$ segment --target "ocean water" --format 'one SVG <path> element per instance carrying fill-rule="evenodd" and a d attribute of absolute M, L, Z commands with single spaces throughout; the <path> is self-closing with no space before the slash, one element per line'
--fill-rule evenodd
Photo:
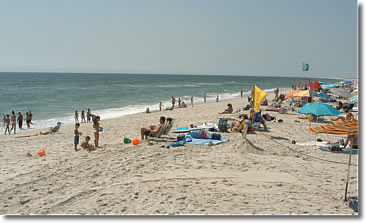
<path fill-rule="evenodd" d="M 215 101 L 217 93 L 221 100 L 240 98 L 240 90 L 244 91 L 245 97 L 249 94 L 254 83 L 263 90 L 270 91 L 277 87 L 281 89 L 288 89 L 297 82 L 295 77 L 266 77 L 244 76 L 219 76 L 197 75 L 170 75 L 148 74 L 103 74 L 81 73 L 0 73 L 0 112 L 1 118 L 7 114 L 11 115 L 11 111 L 20 112 L 24 115 L 28 111 L 32 111 L 34 124 L 31 128 L 43 128 L 53 126 L 58 121 L 68 124 L 74 123 L 74 113 L 76 109 L 80 114 L 83 109 L 85 113 L 89 107 L 93 114 L 100 115 L 102 120 L 145 111 L 148 106 L 151 110 L 158 110 L 158 105 L 161 100 L 166 108 L 171 105 L 171 95 L 178 100 L 179 97 L 190 106 L 190 96 L 194 97 L 194 104 L 203 103 L 203 94 L 206 93 L 208 102 Z M 327 83 L 335 83 L 340 80 L 319 78 L 318 80 Z M 303 78 L 298 77 L 298 85 Z M 2 121 L 0 129 L 3 130 Z"/>

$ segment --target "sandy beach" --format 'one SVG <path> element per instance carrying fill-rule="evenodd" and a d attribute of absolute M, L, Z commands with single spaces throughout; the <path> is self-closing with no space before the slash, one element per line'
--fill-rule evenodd
<path fill-rule="evenodd" d="M 173 128 L 193 125 L 200 125 L 205 122 L 217 123 L 220 117 L 237 118 L 240 113 L 249 114 L 242 109 L 247 103 L 247 98 L 214 103 L 200 104 L 170 111 L 155 112 L 148 114 L 143 113 L 105 120 L 101 116 L 101 125 L 105 129 L 100 135 L 101 148 L 91 152 L 82 149 L 75 153 L 73 146 L 73 125 L 62 125 L 59 133 L 52 135 L 41 135 L 23 138 L 14 138 L 25 133 L 39 133 L 40 130 L 28 130 L 16 135 L 0 136 L 0 213 L 4 215 L 22 214 L 61 215 L 137 215 L 163 214 L 176 215 L 192 214 L 197 215 L 273 215 L 279 214 L 302 215 L 358 215 L 343 202 L 347 173 L 347 166 L 349 155 L 322 151 L 313 145 L 306 146 L 294 145 L 290 141 L 309 142 L 320 138 L 327 141 L 336 141 L 344 137 L 329 135 L 316 135 L 308 132 L 309 122 L 304 119 L 298 119 L 299 115 L 291 111 L 286 114 L 275 112 L 267 112 L 284 122 L 267 122 L 270 132 L 259 131 L 247 135 L 247 141 L 243 139 L 241 133 L 221 133 L 224 139 L 229 139 L 227 143 L 211 146 L 186 144 L 182 147 L 166 148 L 171 142 L 153 141 L 154 145 L 150 145 L 144 140 L 137 146 L 122 143 L 125 137 L 140 139 L 140 128 L 158 123 L 160 116 L 175 118 L 175 124 Z M 358 154 L 352 156 L 349 191 L 350 196 L 358 196 Z M 92 123 L 82 123 L 80 129 L 83 134 L 81 141 L 88 135 L 93 139 Z M 233 103 L 234 114 L 220 115 L 228 103 Z M 45 149 L 47 156 L 40 157 L 36 154 L 39 149 Z M 325 123 L 312 123 L 312 127 L 319 126 Z M 273 100 L 273 93 L 267 97 Z M 169 136 L 176 137 L 172 132 Z M 241 112 L 234 112 L 241 108 Z"/>

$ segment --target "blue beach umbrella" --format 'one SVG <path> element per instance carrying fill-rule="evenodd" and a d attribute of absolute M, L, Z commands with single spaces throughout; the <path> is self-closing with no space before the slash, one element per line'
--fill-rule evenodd
<path fill-rule="evenodd" d="M 343 82 L 345 83 L 343 84 L 352 84 L 352 81 L 347 80 Z"/>
<path fill-rule="evenodd" d="M 338 87 L 334 84 L 328 84 L 325 88 L 326 89 L 335 88 Z"/>
<path fill-rule="evenodd" d="M 312 114 L 318 116 L 337 116 L 341 114 L 342 113 L 333 107 L 327 104 L 321 103 L 311 103 L 304 105 L 298 112 L 298 113 L 303 114 Z"/>

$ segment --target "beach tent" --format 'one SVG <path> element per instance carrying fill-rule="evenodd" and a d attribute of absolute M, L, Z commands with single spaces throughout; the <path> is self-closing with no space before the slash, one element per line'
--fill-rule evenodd
<path fill-rule="evenodd" d="M 336 88 L 337 86 L 334 84 L 328 84 L 324 89 Z"/>
<path fill-rule="evenodd" d="M 347 90 L 344 88 L 333 88 L 332 90 L 331 88 L 331 93 L 332 93 L 338 96 L 345 98 L 349 98 L 351 97 L 351 93 Z"/>
<path fill-rule="evenodd" d="M 312 114 L 318 116 L 336 116 L 341 114 L 342 113 L 335 108 L 327 104 L 321 103 L 307 103 L 309 104 L 305 104 L 298 112 L 298 113 L 303 114 Z"/>
<path fill-rule="evenodd" d="M 293 95 L 295 94 L 303 91 L 305 90 L 301 90 L 297 89 L 298 90 L 294 90 L 288 93 L 285 97 L 286 98 L 292 98 L 297 97 Z"/>
<path fill-rule="evenodd" d="M 351 135 L 358 134 L 358 122 L 357 120 L 354 120 L 350 121 L 344 121 L 334 122 L 331 124 L 323 125 L 319 127 L 314 128 L 310 128 L 309 131 L 316 133 L 321 133 L 339 135 L 346 135 L 344 134 Z M 346 201 L 347 199 L 347 195 L 349 179 L 350 166 L 351 164 L 352 146 L 349 153 L 348 171 L 347 175 L 347 179 L 345 191 L 345 196 L 344 200 Z"/>
<path fill-rule="evenodd" d="M 345 83 L 343 84 L 352 84 L 352 81 L 347 80 L 343 82 Z"/>

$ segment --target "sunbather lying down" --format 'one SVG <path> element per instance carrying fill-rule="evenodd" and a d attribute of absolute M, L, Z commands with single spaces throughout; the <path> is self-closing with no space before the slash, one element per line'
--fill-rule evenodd
<path fill-rule="evenodd" d="M 142 140 L 146 138 L 146 140 L 148 136 L 157 136 L 163 126 L 165 122 L 165 117 L 161 116 L 159 120 L 159 125 L 155 126 L 153 125 L 148 128 L 141 128 L 140 132 Z"/>
<path fill-rule="evenodd" d="M 233 110 L 232 104 L 228 103 L 230 104 L 227 104 L 228 108 L 228 110 L 227 108 L 224 112 L 218 113 L 221 114 L 230 114 L 234 111 Z"/>

